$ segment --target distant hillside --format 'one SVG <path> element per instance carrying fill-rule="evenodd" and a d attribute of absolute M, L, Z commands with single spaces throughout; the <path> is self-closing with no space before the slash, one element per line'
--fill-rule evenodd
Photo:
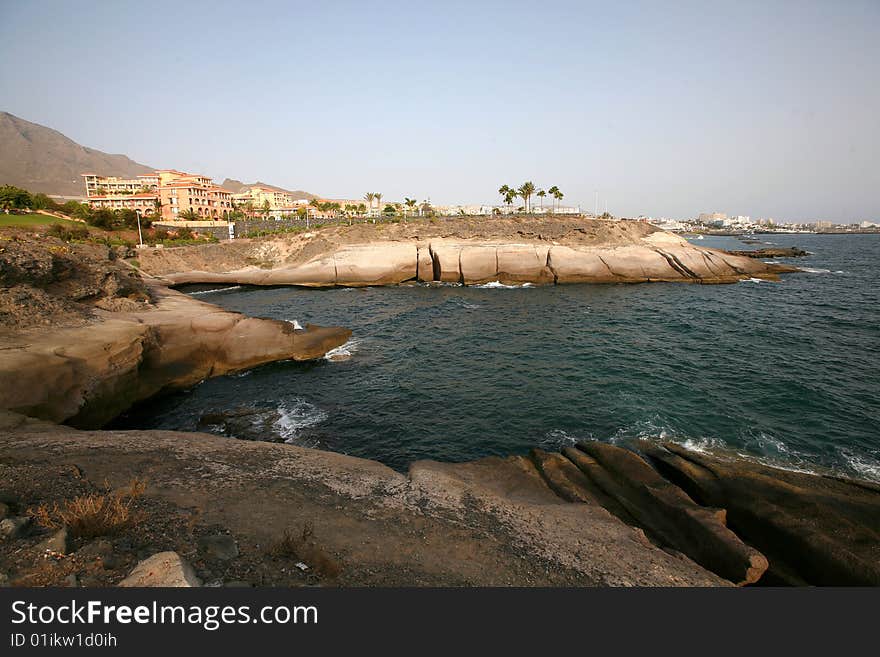
<path fill-rule="evenodd" d="M 82 146 L 55 130 L 20 118 L 6 112 L 0 112 L 0 184 L 10 184 L 36 192 L 69 196 L 85 195 L 81 173 L 90 173 L 130 177 L 150 173 L 156 169 L 133 161 L 125 155 L 109 154 Z"/>
<path fill-rule="evenodd" d="M 56 130 L 22 119 L 7 112 L 0 112 L 0 185 L 9 184 L 24 188 L 30 191 L 65 196 L 81 196 L 86 194 L 81 174 L 88 173 L 129 178 L 154 172 L 155 168 L 138 163 L 121 154 L 110 154 L 82 146 Z M 313 199 L 316 195 L 300 190 L 292 191 L 261 182 L 251 184 L 290 193 L 294 199 Z M 240 181 L 227 178 L 221 186 L 236 193 L 249 186 Z"/>
<path fill-rule="evenodd" d="M 235 193 L 240 193 L 243 189 L 254 186 L 261 186 L 270 189 L 289 193 L 295 200 L 305 199 L 308 200 L 319 197 L 311 193 L 300 190 L 289 190 L 273 185 L 258 181 L 253 183 L 247 184 L 237 180 L 226 178 L 220 186 Z"/>

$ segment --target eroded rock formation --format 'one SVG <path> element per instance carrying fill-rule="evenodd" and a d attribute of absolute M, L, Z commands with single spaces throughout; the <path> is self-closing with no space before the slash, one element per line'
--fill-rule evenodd
<path fill-rule="evenodd" d="M 301 332 L 285 321 L 253 318 L 224 310 L 155 284 L 149 284 L 154 304 L 137 312 L 100 313 L 88 325 L 61 327 L 51 332 L 30 330 L 4 335 L 4 349 L 0 351 L 0 407 L 36 417 L 80 427 L 99 427 L 137 402 L 164 391 L 189 387 L 208 377 L 243 370 L 278 360 L 308 360 L 317 358 L 349 339 L 351 331 L 338 327 L 324 328 L 311 325 Z"/>
<path fill-rule="evenodd" d="M 506 586 L 724 586 L 730 583 L 684 556 L 666 551 L 647 540 L 641 530 L 624 524 L 599 505 L 571 504 L 548 488 L 529 458 L 492 458 L 458 465 L 423 461 L 413 465 L 408 477 L 373 461 L 293 445 L 228 439 L 214 435 L 165 431 L 82 431 L 0 411 L 0 468 L 35 462 L 48 469 L 75 463 L 84 478 L 108 482 L 115 490 L 125 486 L 134 472 L 149 479 L 146 497 L 189 510 L 197 507 L 199 521 L 212 528 L 221 527 L 236 539 L 240 554 L 230 559 L 266 560 L 265 549 L 282 536 L 286 529 L 301 527 L 304 520 L 313 522 L 323 550 L 342 565 L 337 585 Z M 0 543 L 0 569 L 16 580 L 27 574 L 4 569 L 4 549 L 18 550 L 29 544 L 23 539 L 11 544 Z M 209 576 L 197 569 L 195 576 L 210 581 Z"/>
<path fill-rule="evenodd" d="M 880 485 L 778 469 L 740 459 L 724 459 L 687 450 L 676 444 L 655 445 L 643 442 L 639 447 L 662 473 L 701 504 L 726 508 L 728 525 L 741 537 L 767 555 L 771 566 L 764 581 L 774 584 L 852 585 L 880 585 Z"/>
<path fill-rule="evenodd" d="M 505 284 L 628 283 L 660 281 L 728 283 L 752 277 L 776 279 L 779 273 L 798 270 L 790 266 L 770 264 L 730 253 L 693 246 L 681 238 L 637 222 L 603 222 L 580 219 L 581 227 L 546 219 L 535 223 L 549 234 L 515 231 L 501 220 L 487 219 L 484 226 L 445 232 L 424 224 L 388 233 L 377 227 L 348 234 L 343 228 L 252 243 L 243 242 L 175 250 L 174 255 L 155 251 L 142 254 L 145 270 L 173 284 L 196 283 L 229 283 L 262 285 L 341 286 L 393 285 L 413 281 L 474 285 L 497 281 Z"/>

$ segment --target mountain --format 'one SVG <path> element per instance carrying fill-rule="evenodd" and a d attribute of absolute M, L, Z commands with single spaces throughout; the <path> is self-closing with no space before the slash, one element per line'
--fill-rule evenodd
<path fill-rule="evenodd" d="M 63 196 L 84 196 L 85 190 L 81 174 L 88 173 L 129 178 L 154 172 L 155 168 L 138 163 L 121 154 L 110 154 L 80 145 L 56 130 L 22 119 L 7 112 L 0 112 L 0 185 L 10 184 L 31 191 Z M 290 193 L 294 199 L 313 199 L 316 195 L 300 190 L 292 191 L 260 182 L 248 185 L 237 180 L 227 178 L 221 186 L 238 194 L 243 188 L 256 185 Z"/>
<path fill-rule="evenodd" d="M 124 155 L 112 154 L 81 146 L 56 130 L 24 120 L 7 112 L 0 112 L 0 184 L 11 184 L 31 191 L 66 196 L 81 196 L 85 193 L 82 173 L 131 177 L 154 172 L 154 168 L 136 162 Z"/>
<path fill-rule="evenodd" d="M 291 195 L 294 200 L 298 200 L 302 199 L 309 200 L 320 197 L 302 190 L 289 190 L 259 181 L 249 184 L 244 183 L 238 180 L 226 178 L 220 186 L 234 193 L 239 193 L 248 187 L 259 186 L 264 187 L 272 190 L 285 192 Z"/>

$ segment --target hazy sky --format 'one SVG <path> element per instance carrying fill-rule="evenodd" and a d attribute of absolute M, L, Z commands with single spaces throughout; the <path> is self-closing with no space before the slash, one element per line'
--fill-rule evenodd
<path fill-rule="evenodd" d="M 362 197 L 366 191 L 382 191 L 386 199 L 413 196 L 440 202 L 499 202 L 497 187 L 532 179 L 538 187 L 560 186 L 568 201 L 592 209 L 597 188 L 601 206 L 618 215 L 692 216 L 704 210 L 782 219 L 880 220 L 880 1 L 700 2 L 364 2 L 55 2 L 0 0 L 0 109 L 57 129 L 81 144 L 129 156 L 142 163 L 252 181 L 256 179 L 332 197 Z"/>

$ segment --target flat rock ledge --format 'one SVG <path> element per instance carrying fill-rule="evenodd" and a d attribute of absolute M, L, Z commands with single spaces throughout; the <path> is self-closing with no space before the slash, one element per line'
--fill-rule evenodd
<path fill-rule="evenodd" d="M 3 348 L 0 352 L 0 407 L 55 422 L 65 422 L 81 428 L 101 427 L 137 402 L 166 391 L 187 388 L 209 377 L 240 371 L 277 360 L 315 360 L 348 340 L 352 331 L 339 327 L 307 326 L 305 330 L 295 330 L 293 324 L 280 320 L 253 318 L 207 304 L 153 282 L 148 282 L 156 307 L 138 312 L 99 312 L 91 324 L 75 327 L 25 330 L 3 336 Z"/>
<path fill-rule="evenodd" d="M 870 483 L 786 471 L 743 460 L 693 453 L 676 445 L 641 442 L 631 450 L 591 441 L 553 453 L 534 449 L 528 456 L 492 457 L 465 463 L 415 462 L 405 475 L 372 461 L 289 445 L 235 440 L 204 434 L 160 431 L 81 431 L 6 412 L 0 414 L 0 449 L 9 463 L 77 464 L 88 478 L 119 484 L 135 470 L 149 477 L 148 494 L 184 507 L 197 506 L 205 522 L 220 525 L 242 546 L 267 545 L 286 528 L 312 517 L 328 552 L 336 555 L 346 566 L 340 585 L 595 585 L 618 586 L 814 585 L 879 585 L 880 575 L 880 487 Z"/>
<path fill-rule="evenodd" d="M 657 232 L 634 243 L 612 246 L 565 245 L 529 242 L 517 243 L 438 238 L 424 241 L 414 240 L 390 241 L 330 246 L 304 260 L 269 259 L 256 266 L 234 267 L 207 271 L 201 270 L 204 260 L 195 252 L 177 253 L 174 266 L 186 266 L 188 253 L 192 261 L 185 271 L 155 271 L 170 285 L 198 283 L 269 285 L 292 285 L 308 287 L 350 287 L 395 285 L 412 282 L 476 285 L 497 282 L 504 284 L 634 283 L 649 282 L 731 283 L 750 278 L 777 280 L 780 273 L 800 271 L 796 267 L 769 263 L 719 250 L 696 247 L 673 235 Z M 149 271 L 150 258 L 164 258 L 165 254 L 145 257 L 145 265 Z"/>

